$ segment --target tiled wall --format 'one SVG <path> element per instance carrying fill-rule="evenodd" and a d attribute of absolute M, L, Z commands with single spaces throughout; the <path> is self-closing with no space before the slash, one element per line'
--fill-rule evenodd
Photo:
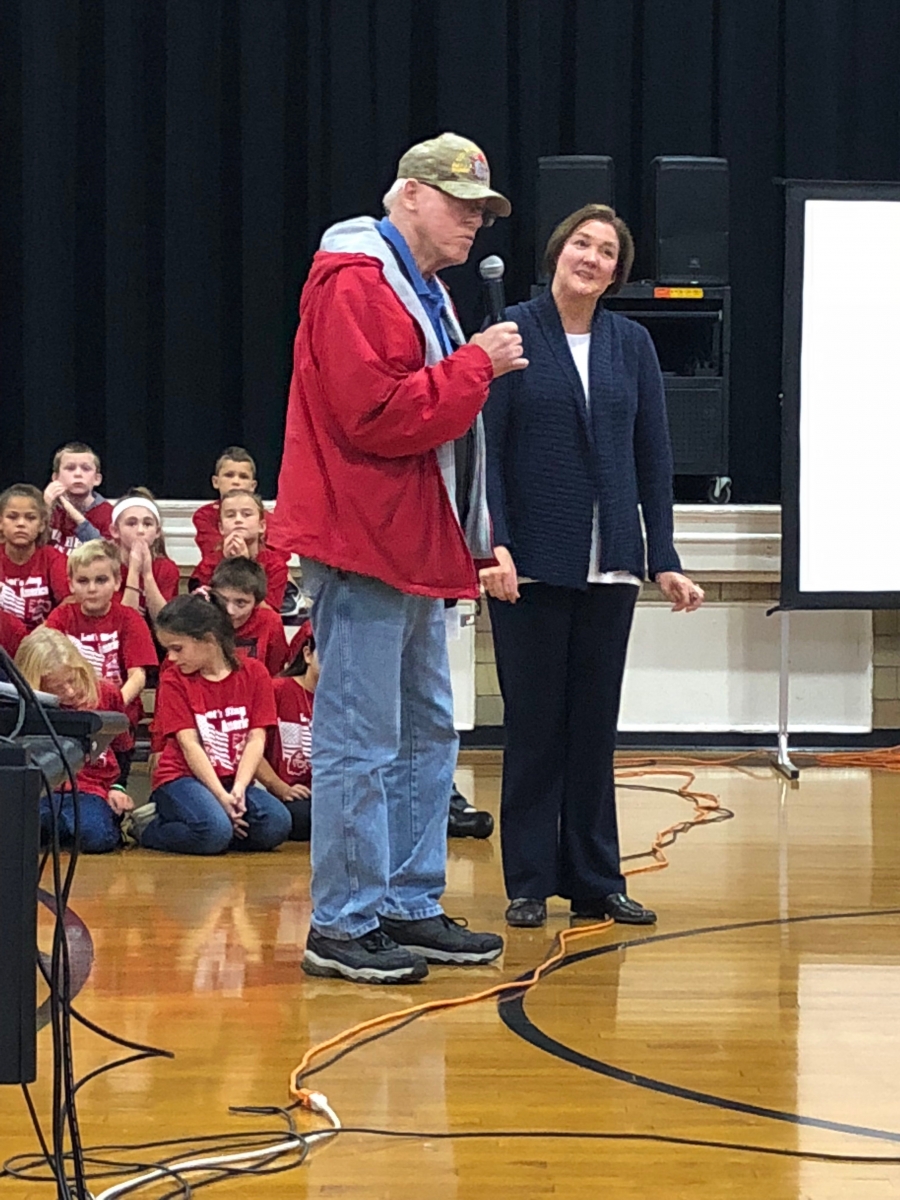
<path fill-rule="evenodd" d="M 873 696 L 874 704 L 873 723 L 875 728 L 900 728 L 900 611 L 894 610 L 874 611 L 874 673 Z"/>

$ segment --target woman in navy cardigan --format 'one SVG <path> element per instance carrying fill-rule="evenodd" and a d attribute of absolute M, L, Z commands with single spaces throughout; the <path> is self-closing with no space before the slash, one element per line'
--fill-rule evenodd
<path fill-rule="evenodd" d="M 501 810 L 501 838 L 510 925 L 537 927 L 545 922 L 547 896 L 568 898 L 576 915 L 635 924 L 653 924 L 656 915 L 628 897 L 620 866 L 613 763 L 623 671 L 634 606 L 647 567 L 675 611 L 695 611 L 703 601 L 703 589 L 684 576 L 673 544 L 672 463 L 662 378 L 651 339 L 644 327 L 604 308 L 600 299 L 626 282 L 635 254 L 628 226 L 607 206 L 588 205 L 561 222 L 549 240 L 545 262 L 552 284 L 540 297 L 507 310 L 507 319 L 518 323 L 529 368 L 494 381 L 484 413 L 488 456 L 488 492 L 496 564 L 480 573 L 489 602 L 506 728 Z"/>

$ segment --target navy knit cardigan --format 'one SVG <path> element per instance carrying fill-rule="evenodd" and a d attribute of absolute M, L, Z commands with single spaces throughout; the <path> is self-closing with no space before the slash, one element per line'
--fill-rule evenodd
<path fill-rule="evenodd" d="M 530 367 L 494 381 L 485 409 L 488 501 L 493 525 L 493 544 L 509 548 L 519 573 L 548 584 L 583 589 L 587 588 L 594 500 L 598 503 L 602 571 L 627 571 L 643 579 L 648 565 L 651 578 L 663 571 L 682 570 L 673 542 L 672 460 L 662 379 L 655 350 L 646 328 L 597 304 L 591 332 L 589 367 L 590 408 L 549 288 L 535 299 L 506 309 L 507 320 L 517 321 Z M 640 503 L 647 535 L 646 555 L 638 508 Z"/>

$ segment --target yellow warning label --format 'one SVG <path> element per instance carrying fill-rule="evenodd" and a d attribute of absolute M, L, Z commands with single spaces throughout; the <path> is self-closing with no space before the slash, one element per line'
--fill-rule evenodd
<path fill-rule="evenodd" d="M 680 299 L 700 299 L 704 298 L 704 289 L 697 287 L 656 287 L 654 290 L 654 298 L 679 300 Z"/>

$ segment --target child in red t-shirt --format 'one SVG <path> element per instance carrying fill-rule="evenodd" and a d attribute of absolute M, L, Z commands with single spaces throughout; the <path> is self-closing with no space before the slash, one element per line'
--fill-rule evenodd
<path fill-rule="evenodd" d="M 44 490 L 44 499 L 50 510 L 50 540 L 54 548 L 66 554 L 89 540 L 109 537 L 112 512 L 112 505 L 95 490 L 102 481 L 99 456 L 88 446 L 80 442 L 72 442 L 62 447 L 55 453 L 51 481 Z"/>
<path fill-rule="evenodd" d="M 31 686 L 57 696 L 63 708 L 124 712 L 120 691 L 115 685 L 97 677 L 71 640 L 58 631 L 44 626 L 25 637 L 16 656 L 16 665 Z M 133 808 L 133 801 L 118 782 L 119 767 L 115 752 L 122 734 L 95 759 L 76 773 L 77 801 L 79 809 L 80 849 L 87 853 L 105 853 L 121 845 L 120 824 L 122 815 Z M 52 836 L 54 808 L 61 846 L 71 846 L 74 836 L 74 815 L 76 799 L 69 785 L 64 785 L 54 794 L 52 802 L 42 795 L 40 802 L 41 841 L 45 844 Z"/>
<path fill-rule="evenodd" d="M 215 549 L 204 556 L 194 571 L 191 581 L 193 587 L 210 584 L 214 570 L 221 560 L 242 557 L 259 563 L 266 573 L 267 583 L 266 601 L 273 610 L 280 612 L 288 579 L 287 556 L 265 546 L 266 511 L 262 499 L 255 494 L 235 489 L 224 495 L 220 507 L 220 538 Z"/>
<path fill-rule="evenodd" d="M 120 597 L 122 605 L 135 609 L 148 621 L 152 620 L 166 603 L 178 594 L 180 579 L 179 567 L 166 553 L 159 510 L 151 493 L 145 489 L 134 488 L 118 501 L 112 511 L 111 538 L 120 545 L 122 559 Z"/>
<path fill-rule="evenodd" d="M 214 553 L 221 539 L 219 520 L 220 501 L 223 496 L 234 490 L 253 492 L 257 490 L 256 467 L 254 459 L 242 446 L 229 446 L 222 452 L 217 460 L 214 474 L 211 479 L 212 486 L 219 494 L 219 500 L 203 505 L 196 510 L 192 519 L 196 531 L 195 540 L 202 557 Z"/>
<path fill-rule="evenodd" d="M 277 723 L 272 684 L 263 664 L 251 658 L 241 662 L 235 655 L 234 632 L 225 608 L 215 595 L 196 594 L 176 597 L 159 612 L 156 621 L 157 637 L 165 649 L 171 666 L 161 672 L 154 717 L 155 731 L 163 746 L 153 774 L 152 799 L 157 813 L 141 834 L 141 844 L 147 848 L 185 854 L 218 854 L 230 848 L 252 850 L 273 849 L 289 836 L 291 819 L 283 804 L 254 783 L 268 728 Z"/>
<path fill-rule="evenodd" d="M 98 678 L 107 679 L 119 687 L 131 727 L 126 749 L 117 751 L 121 769 L 120 783 L 126 784 L 134 745 L 133 733 L 143 714 L 141 693 L 146 683 L 146 668 L 157 666 L 158 658 L 149 629 L 136 610 L 122 605 L 116 595 L 121 575 L 118 551 L 114 544 L 103 539 L 97 539 L 81 545 L 68 558 L 69 579 L 73 598 L 53 611 L 47 625 L 68 635 L 94 669 Z"/>
<path fill-rule="evenodd" d="M 291 817 L 291 840 L 308 842 L 310 835 L 310 820 L 312 777 L 311 746 L 314 695 L 319 676 L 319 665 L 311 623 L 307 620 L 298 631 L 292 644 L 293 657 L 281 676 L 274 681 L 277 726 L 267 734 L 265 755 L 257 770 L 257 779 L 272 794 L 283 802 Z"/>
<path fill-rule="evenodd" d="M 253 658 L 263 663 L 272 677 L 282 671 L 290 655 L 281 616 L 266 604 L 267 582 L 265 573 L 259 563 L 243 557 L 222 560 L 213 573 L 211 587 L 225 606 L 235 632 L 235 648 L 239 658 Z"/>
<path fill-rule="evenodd" d="M 70 593 L 65 560 L 47 544 L 48 511 L 41 492 L 30 484 L 15 484 L 5 490 L 0 498 L 0 608 L 21 620 L 29 631 L 41 624 L 52 609 Z"/>

